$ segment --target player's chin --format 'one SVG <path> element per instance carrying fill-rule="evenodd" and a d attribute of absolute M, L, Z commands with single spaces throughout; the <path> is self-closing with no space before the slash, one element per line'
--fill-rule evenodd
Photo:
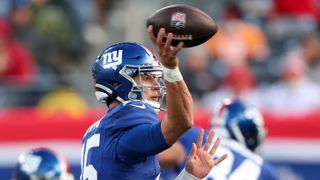
<path fill-rule="evenodd" d="M 159 98 L 151 98 L 152 103 L 153 102 L 157 102 L 155 103 L 159 102 Z"/>
<path fill-rule="evenodd" d="M 150 101 L 157 102 L 159 102 L 160 97 L 158 96 L 152 96 L 150 99 Z"/>

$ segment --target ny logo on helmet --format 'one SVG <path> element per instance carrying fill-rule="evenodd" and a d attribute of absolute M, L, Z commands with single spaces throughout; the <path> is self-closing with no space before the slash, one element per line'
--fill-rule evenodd
<path fill-rule="evenodd" d="M 102 61 L 103 67 L 104 69 L 111 68 L 115 70 L 117 66 L 121 64 L 122 62 L 122 56 L 123 50 L 116 50 L 118 51 L 114 51 L 107 53 L 103 54 L 102 57 Z"/>
<path fill-rule="evenodd" d="M 25 162 L 21 165 L 21 169 L 27 173 L 32 173 L 38 170 L 39 167 L 42 160 L 43 159 L 39 156 L 34 155 L 30 154 L 28 154 L 25 159 Z"/>

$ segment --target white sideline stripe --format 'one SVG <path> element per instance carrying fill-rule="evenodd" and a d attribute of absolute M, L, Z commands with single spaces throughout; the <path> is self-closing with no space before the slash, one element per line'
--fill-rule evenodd
<path fill-rule="evenodd" d="M 13 166 L 16 164 L 19 154 L 32 148 L 39 147 L 45 147 L 49 148 L 53 150 L 59 154 L 65 157 L 65 158 L 69 163 L 70 164 L 80 164 L 81 158 L 81 140 L 77 141 L 78 140 L 46 140 L 44 141 L 40 141 L 18 142 L 0 142 L 0 166 Z"/>
<path fill-rule="evenodd" d="M 270 138 L 265 141 L 263 149 L 263 155 L 267 160 L 274 161 L 299 162 L 314 163 L 320 163 L 320 139 L 301 139 L 279 138 Z"/>
<path fill-rule="evenodd" d="M 264 145 L 263 156 L 268 160 L 274 161 L 299 162 L 303 162 L 310 163 L 314 162 L 319 163 L 320 161 L 320 139 L 302 139 L 270 138 L 266 140 Z M 0 142 L 0 166 L 13 166 L 17 163 L 17 158 L 20 153 L 35 147 L 47 147 L 52 149 L 66 158 L 67 161 L 71 164 L 79 165 L 81 160 L 81 140 L 46 140 L 44 141 L 15 142 Z"/>

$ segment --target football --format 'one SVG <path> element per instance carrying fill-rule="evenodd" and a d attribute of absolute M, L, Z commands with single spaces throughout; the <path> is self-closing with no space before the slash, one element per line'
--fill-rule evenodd
<path fill-rule="evenodd" d="M 205 13 L 199 9 L 189 5 L 178 4 L 176 5 L 171 5 L 158 10 L 148 18 L 146 24 L 148 28 L 149 25 L 153 25 L 153 32 L 156 37 L 158 32 L 161 27 L 166 28 L 166 34 L 170 32 L 174 34 L 173 40 L 171 45 L 176 46 L 180 41 L 184 41 L 184 47 L 193 47 L 201 44 L 205 42 L 209 39 L 216 33 L 218 29 L 217 25 L 213 19 Z M 166 40 L 164 37 L 164 41 Z"/>

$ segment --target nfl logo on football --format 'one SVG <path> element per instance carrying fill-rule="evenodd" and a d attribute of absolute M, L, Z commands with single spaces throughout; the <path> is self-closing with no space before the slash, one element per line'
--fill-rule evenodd
<path fill-rule="evenodd" d="M 171 26 L 177 28 L 177 29 L 182 28 L 186 27 L 185 26 L 186 20 L 186 14 L 181 12 L 176 12 L 172 14 L 171 19 Z"/>

